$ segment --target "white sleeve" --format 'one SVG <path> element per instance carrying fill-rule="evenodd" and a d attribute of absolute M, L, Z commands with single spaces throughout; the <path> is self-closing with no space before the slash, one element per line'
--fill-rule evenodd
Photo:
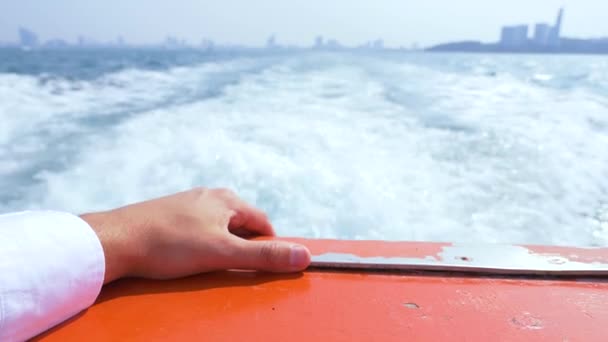
<path fill-rule="evenodd" d="M 7 342 L 26 340 L 58 324 L 85 309 L 94 303 L 103 285 L 105 262 L 102 246 L 96 234 L 86 222 L 74 215 L 59 212 L 39 211 L 0 215 L 0 341 Z"/>

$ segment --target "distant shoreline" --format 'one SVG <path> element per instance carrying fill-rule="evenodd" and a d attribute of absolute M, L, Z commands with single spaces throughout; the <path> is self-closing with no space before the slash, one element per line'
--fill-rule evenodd
<path fill-rule="evenodd" d="M 433 54 L 473 54 L 504 55 L 550 55 L 559 56 L 576 55 L 597 56 L 601 56 L 608 55 L 608 52 L 573 52 L 569 51 L 553 52 L 523 51 L 455 51 L 457 50 L 450 51 L 446 51 L 430 50 L 428 49 L 423 51 L 424 53 Z"/>
<path fill-rule="evenodd" d="M 576 39 L 562 38 L 559 46 L 555 47 L 541 46 L 535 44 L 531 41 L 519 46 L 507 46 L 496 43 L 483 43 L 476 41 L 470 41 L 452 42 L 441 44 L 425 49 L 428 52 L 455 52 L 478 53 L 515 54 L 578 54 L 601 55 L 608 54 L 608 38 L 602 39 Z"/>
<path fill-rule="evenodd" d="M 17 46 L 0 46 L 0 51 L 43 52 L 113 51 L 126 51 L 131 50 L 176 52 L 183 51 L 207 53 L 236 53 L 240 52 L 257 53 L 271 52 L 278 53 L 309 52 L 317 52 L 330 53 L 335 52 L 368 53 L 378 52 L 408 54 L 420 54 L 424 53 L 435 54 L 455 53 L 464 54 L 489 54 L 542 55 L 608 55 L 608 40 L 601 45 L 601 49 L 575 49 L 566 48 L 552 49 L 524 48 L 506 48 L 496 44 L 489 44 L 477 43 L 469 46 L 472 42 L 460 42 L 441 44 L 428 48 L 415 50 L 409 49 L 395 48 L 368 49 L 343 47 L 332 49 L 320 49 L 301 47 L 290 47 L 271 49 L 260 47 L 218 47 L 210 49 L 189 46 L 170 48 L 159 46 L 124 46 L 120 47 L 106 46 L 94 46 L 78 47 L 74 46 L 64 47 L 48 47 L 24 48 Z"/>

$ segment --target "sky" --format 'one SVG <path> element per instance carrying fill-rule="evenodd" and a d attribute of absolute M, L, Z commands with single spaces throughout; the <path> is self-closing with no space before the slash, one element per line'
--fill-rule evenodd
<path fill-rule="evenodd" d="M 275 34 L 280 44 L 311 45 L 315 36 L 320 35 L 338 40 L 345 45 L 355 45 L 374 39 L 382 38 L 388 46 L 410 46 L 414 43 L 426 46 L 448 41 L 468 40 L 497 41 L 501 25 L 542 22 L 554 22 L 558 7 L 565 6 L 563 36 L 588 38 L 608 35 L 608 0 L 367 0 L 120 0 L 0 0 L 0 41 L 16 41 L 17 29 L 22 26 L 37 32 L 42 39 L 61 38 L 72 42 L 80 35 L 102 41 L 114 40 L 121 35 L 129 43 L 157 43 L 170 35 L 198 44 L 204 37 L 220 43 L 263 45 L 270 34 Z"/>

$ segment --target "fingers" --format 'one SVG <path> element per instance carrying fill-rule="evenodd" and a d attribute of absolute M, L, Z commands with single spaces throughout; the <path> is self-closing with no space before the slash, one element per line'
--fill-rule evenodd
<path fill-rule="evenodd" d="M 252 235 L 246 233 L 254 233 L 253 235 L 272 236 L 276 235 L 275 234 L 274 230 L 265 213 L 258 209 L 248 204 L 231 191 L 223 189 L 216 190 L 218 194 L 228 205 L 234 212 L 229 222 L 228 227 L 231 232 L 237 235 L 242 236 Z"/>
<path fill-rule="evenodd" d="M 309 266 L 311 258 L 310 253 L 306 247 L 288 242 L 278 241 L 251 241 L 236 239 L 235 237 L 234 244 L 235 249 L 231 255 L 231 259 L 229 263 L 231 268 L 254 270 L 277 272 L 296 272 L 304 270 Z"/>
<path fill-rule="evenodd" d="M 265 213 L 258 209 L 254 208 L 243 202 L 239 207 L 234 209 L 236 214 L 231 218 L 228 229 L 238 235 L 238 230 L 244 230 L 258 235 L 267 236 L 275 236 L 275 232 Z"/>

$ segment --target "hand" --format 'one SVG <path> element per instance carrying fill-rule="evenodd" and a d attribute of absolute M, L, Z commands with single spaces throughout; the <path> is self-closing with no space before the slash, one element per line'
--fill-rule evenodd
<path fill-rule="evenodd" d="M 122 277 L 134 276 L 159 279 L 176 278 L 209 271 L 227 269 L 246 269 L 279 272 L 294 272 L 304 270 L 310 264 L 310 253 L 305 247 L 287 242 L 273 241 L 249 241 L 244 238 L 257 235 L 274 236 L 274 231 L 265 214 L 245 203 L 229 190 L 197 188 L 192 190 L 104 212 L 80 215 L 97 233 L 103 247 L 106 263 L 105 284 Z"/>

